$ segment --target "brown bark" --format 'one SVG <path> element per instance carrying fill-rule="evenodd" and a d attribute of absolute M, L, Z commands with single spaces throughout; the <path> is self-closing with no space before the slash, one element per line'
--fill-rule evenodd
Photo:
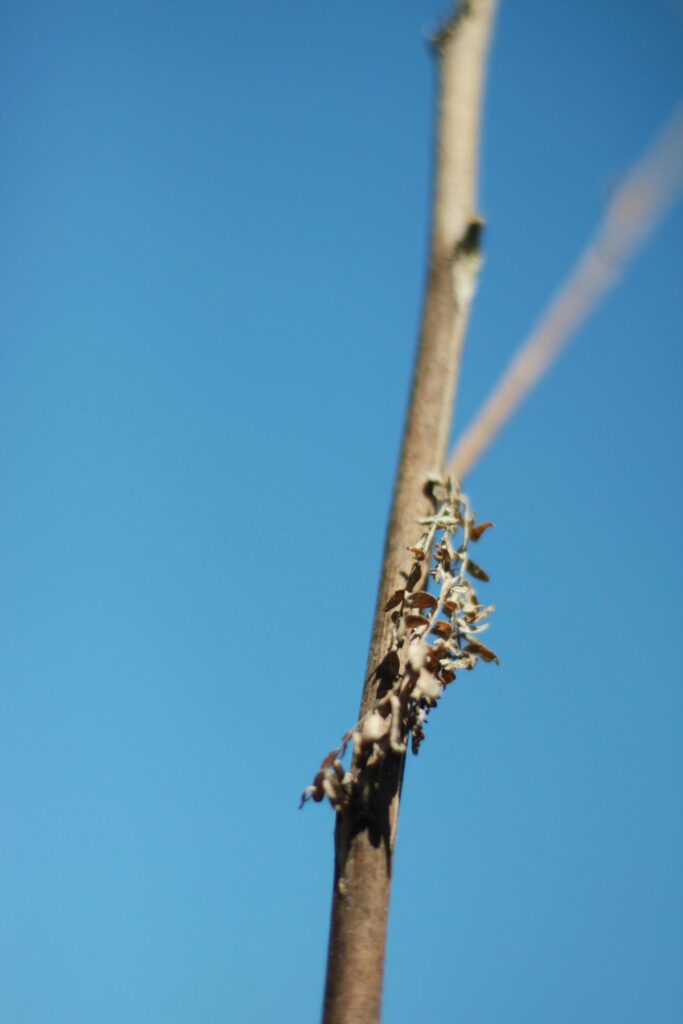
<path fill-rule="evenodd" d="M 376 669 L 388 647 L 391 624 L 383 608 L 412 562 L 406 550 L 420 532 L 415 521 L 432 511 L 426 487 L 430 476 L 443 474 L 463 342 L 478 273 L 481 226 L 476 207 L 476 185 L 483 82 L 496 0 L 472 0 L 462 6 L 434 41 L 439 73 L 439 105 L 436 130 L 436 165 L 430 260 L 424 311 L 411 395 L 387 535 L 377 605 L 359 718 L 372 708 L 377 692 Z M 349 808 L 338 813 L 335 837 L 335 872 L 323 1024 L 374 1024 L 379 1021 L 393 853 L 404 764 L 402 757 L 391 753 L 382 763 L 372 781 L 356 794 Z"/>

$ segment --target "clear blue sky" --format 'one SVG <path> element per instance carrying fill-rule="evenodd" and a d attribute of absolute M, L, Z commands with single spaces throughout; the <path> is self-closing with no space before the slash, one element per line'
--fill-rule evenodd
<path fill-rule="evenodd" d="M 320 759 L 355 719 L 422 296 L 430 187 L 432 68 L 423 36 L 447 9 L 446 0 L 378 0 L 374 3 L 108 0 L 6 0 L 0 6 L 0 327 L 1 619 L 0 670 L 0 1020 L 9 1024 L 298 1024 L 319 1019 L 332 870 L 331 809 L 296 804 Z M 468 1024 L 673 1024 L 683 1019 L 681 556 L 681 249 L 683 209 L 679 206 L 468 483 L 474 507 L 497 524 L 481 551 L 497 611 L 491 639 L 503 662 L 463 676 L 432 717 L 421 755 L 408 764 L 391 914 L 385 1021 L 462 1021 Z M 488 259 L 468 344 L 457 424 L 464 426 L 576 257 L 619 177 L 659 128 L 683 92 L 683 8 L 677 1 L 508 2 L 499 19 L 488 97 L 482 193 Z"/>

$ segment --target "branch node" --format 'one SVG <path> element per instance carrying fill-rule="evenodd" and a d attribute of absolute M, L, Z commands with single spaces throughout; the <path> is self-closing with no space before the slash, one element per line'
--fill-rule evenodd
<path fill-rule="evenodd" d="M 474 295 L 483 261 L 481 246 L 483 234 L 484 222 L 479 216 L 470 220 L 463 235 L 457 242 L 454 248 L 452 258 L 452 276 L 454 293 L 457 306 L 462 309 L 470 304 Z"/>

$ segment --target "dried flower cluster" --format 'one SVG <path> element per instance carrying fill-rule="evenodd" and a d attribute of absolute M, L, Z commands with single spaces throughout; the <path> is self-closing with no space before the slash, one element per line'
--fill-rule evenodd
<path fill-rule="evenodd" d="M 471 670 L 479 659 L 498 662 L 496 654 L 480 641 L 479 635 L 489 627 L 486 620 L 494 606 L 481 606 L 470 578 L 487 582 L 488 575 L 469 555 L 470 542 L 476 542 L 493 523 L 485 522 L 477 525 L 456 482 L 450 480 L 429 482 L 434 502 L 434 514 L 418 522 L 424 531 L 415 546 L 409 549 L 414 560 L 403 586 L 396 590 L 385 606 L 393 624 L 390 648 L 376 669 L 377 694 L 374 706 L 343 738 L 340 747 L 330 752 L 323 761 L 312 785 L 303 790 L 302 804 L 309 798 L 319 803 L 326 795 L 336 812 L 347 806 L 357 784 L 392 751 L 403 755 L 410 735 L 412 750 L 416 754 L 424 737 L 424 721 L 460 669 Z M 350 769 L 346 771 L 341 761 L 350 743 L 354 751 Z M 422 589 L 428 564 L 434 591 Z"/>

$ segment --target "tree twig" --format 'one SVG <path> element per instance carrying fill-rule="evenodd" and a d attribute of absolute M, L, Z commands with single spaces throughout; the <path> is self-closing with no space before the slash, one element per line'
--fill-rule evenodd
<path fill-rule="evenodd" d="M 542 376 L 590 315 L 603 297 L 622 275 L 628 263 L 636 254 L 673 203 L 683 187 L 683 106 L 680 106 L 646 154 L 631 170 L 612 198 L 595 235 L 534 331 L 520 348 L 493 392 L 458 442 L 450 459 L 448 472 L 460 480 L 468 473 Z"/>
<path fill-rule="evenodd" d="M 411 395 L 387 535 L 377 605 L 359 718 L 371 708 L 377 695 L 379 665 L 391 638 L 391 623 L 384 606 L 411 562 L 406 548 L 414 540 L 415 522 L 431 511 L 426 483 L 433 474 L 443 473 L 464 335 L 480 265 L 479 246 L 482 223 L 477 215 L 476 191 L 481 111 L 486 61 L 496 0 L 468 0 L 433 39 L 439 74 L 439 101 L 436 132 L 436 164 L 430 260 L 424 312 Z M 323 1024 L 374 1024 L 379 1020 L 392 863 L 404 759 L 396 753 L 383 760 L 373 785 L 357 795 L 350 807 L 338 813 L 335 834 L 335 871 Z"/>

